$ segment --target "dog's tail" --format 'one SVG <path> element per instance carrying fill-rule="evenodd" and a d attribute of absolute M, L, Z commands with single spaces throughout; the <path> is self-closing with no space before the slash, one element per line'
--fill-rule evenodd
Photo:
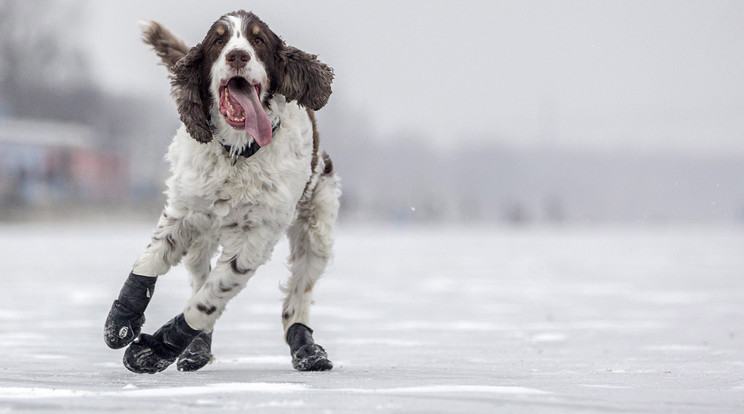
<path fill-rule="evenodd" d="M 147 44 L 151 45 L 153 49 L 160 58 L 163 64 L 170 72 L 178 61 L 188 53 L 189 49 L 183 41 L 174 35 L 160 23 L 152 21 L 141 21 L 140 25 L 142 32 L 142 40 Z"/>

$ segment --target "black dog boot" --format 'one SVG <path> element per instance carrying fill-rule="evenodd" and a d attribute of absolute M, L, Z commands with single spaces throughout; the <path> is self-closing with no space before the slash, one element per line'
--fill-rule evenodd
<path fill-rule="evenodd" d="M 212 337 L 212 333 L 208 333 L 202 332 L 192 341 L 186 349 L 179 357 L 177 363 L 177 368 L 179 371 L 186 372 L 197 371 L 213 361 L 213 356 L 211 352 Z"/>
<path fill-rule="evenodd" d="M 183 312 L 168 322 L 152 335 L 142 334 L 127 348 L 123 358 L 124 366 L 131 371 L 137 373 L 148 373 L 152 374 L 163 371 L 175 361 L 202 331 L 193 329 L 186 323 Z"/>
<path fill-rule="evenodd" d="M 314 343 L 312 335 L 313 331 L 308 327 L 300 323 L 295 323 L 288 329 L 286 339 L 290 347 L 290 351 L 292 356 L 292 363 L 294 368 L 300 371 L 322 371 L 331 370 L 333 366 L 324 349 L 320 346 Z"/>
<path fill-rule="evenodd" d="M 142 276 L 131 273 L 120 291 L 118 299 L 114 301 L 106 320 L 104 328 L 104 341 L 112 349 L 122 348 L 132 342 L 139 334 L 145 321 L 144 312 L 152 296 L 157 278 Z"/>

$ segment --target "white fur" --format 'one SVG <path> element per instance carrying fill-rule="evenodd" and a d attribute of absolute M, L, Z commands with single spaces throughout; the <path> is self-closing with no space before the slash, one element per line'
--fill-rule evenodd
<path fill-rule="evenodd" d="M 256 58 L 256 52 L 245 37 L 241 33 L 241 19 L 235 16 L 227 16 L 228 23 L 231 27 L 231 31 L 232 35 L 222 50 L 219 57 L 211 69 L 212 87 L 214 91 L 221 80 L 226 80 L 231 77 L 236 76 L 244 76 L 252 85 L 257 83 L 261 85 L 262 94 L 261 98 L 265 97 L 265 92 L 268 88 L 268 78 L 266 69 L 262 62 Z M 236 72 L 226 64 L 226 56 L 234 50 L 242 50 L 247 52 L 250 58 L 245 67 Z"/>
<path fill-rule="evenodd" d="M 254 48 L 250 45 L 245 36 L 241 35 L 241 20 L 235 16 L 227 16 L 227 22 L 231 27 L 232 36 L 225 45 L 210 71 L 211 79 L 210 89 L 215 100 L 219 99 L 219 87 L 231 78 L 237 76 L 243 77 L 252 85 L 256 84 L 260 85 L 260 92 L 259 101 L 263 101 L 269 86 L 267 71 L 263 63 L 258 59 Z M 223 144 L 230 145 L 235 151 L 252 143 L 252 138 L 238 129 L 233 128 L 229 126 L 219 111 L 219 105 L 215 102 L 212 106 L 210 112 L 212 119 L 218 130 L 223 132 L 219 138 Z M 227 64 L 226 56 L 234 50 L 242 50 L 248 53 L 250 58 L 245 67 L 236 70 Z M 276 123 L 275 116 L 271 122 Z"/>
<path fill-rule="evenodd" d="M 322 274 L 331 257 L 333 240 L 332 233 L 339 206 L 340 190 L 335 176 L 321 176 L 312 197 L 300 203 L 298 218 L 288 232 L 291 247 L 290 264 L 292 275 L 287 285 L 281 289 L 286 294 L 283 306 L 283 321 L 285 330 L 295 323 L 309 324 L 309 309 L 312 302 L 312 289 Z"/>
<path fill-rule="evenodd" d="M 167 181 L 167 202 L 150 244 L 136 262 L 132 273 L 147 276 L 163 275 L 185 256 L 185 264 L 192 276 L 193 295 L 184 309 L 185 319 L 192 328 L 209 332 L 229 300 L 243 288 L 259 266 L 269 260 L 275 245 L 283 233 L 289 229 L 291 278 L 284 289 L 286 294 L 282 318 L 285 331 L 296 321 L 307 325 L 312 289 L 332 255 L 332 229 L 338 210 L 340 190 L 335 176 L 322 174 L 326 166 L 320 156 L 314 172 L 310 170 L 313 151 L 313 127 L 307 111 L 277 93 L 271 100 L 268 114 L 273 123 L 281 122 L 270 143 L 248 159 L 228 153 L 221 144 L 243 147 L 252 140 L 243 130 L 229 126 L 219 112 L 217 99 L 211 105 L 212 120 L 217 129 L 213 140 L 205 145 L 193 139 L 182 125 L 171 144 L 166 158 L 170 162 L 172 175 Z M 232 36 L 212 70 L 212 95 L 217 97 L 220 80 L 239 75 L 262 85 L 262 93 L 268 89 L 266 69 L 244 37 L 239 38 L 240 19 L 229 17 L 234 29 Z M 237 47 L 251 53 L 251 58 L 242 72 L 238 74 L 225 63 L 225 55 Z M 213 268 L 210 261 L 220 246 L 222 250 Z"/>

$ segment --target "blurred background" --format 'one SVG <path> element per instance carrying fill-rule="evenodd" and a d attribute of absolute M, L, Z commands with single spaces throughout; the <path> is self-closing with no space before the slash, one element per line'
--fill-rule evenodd
<path fill-rule="evenodd" d="M 744 353 L 744 0 L 540 0 L 190 1 L 0 0 L 0 296 L 0 412 L 139 412 L 264 411 L 349 412 L 570 412 L 744 412 L 742 368 Z M 220 320 L 215 343 L 216 363 L 193 377 L 171 371 L 146 378 L 127 375 L 119 354 L 103 346 L 100 332 L 110 306 L 161 213 L 168 167 L 163 157 L 179 123 L 165 68 L 140 38 L 139 20 L 157 20 L 193 46 L 222 14 L 241 8 L 253 11 L 289 44 L 316 55 L 335 69 L 334 94 L 318 115 L 322 145 L 331 155 L 344 187 L 335 258 L 314 297 L 312 327 L 338 367 L 328 376 L 298 376 L 292 371 L 280 321 L 282 293 L 276 288 L 288 275 L 285 262 L 276 259 L 264 267 Z M 151 332 L 181 310 L 191 291 L 182 265 L 160 279 L 142 331 Z M 278 244 L 274 258 L 290 255 L 287 241 Z"/>
<path fill-rule="evenodd" d="M 527 225 L 558 223 L 744 223 L 744 2 L 738 1 L 379 1 L 224 1 L 212 2 L 154 1 L 103 2 L 90 0 L 4 0 L 0 2 L 0 221 L 135 216 L 155 220 L 164 201 L 163 186 L 168 167 L 162 158 L 179 123 L 165 71 L 152 51 L 140 41 L 138 21 L 158 20 L 191 45 L 200 42 L 212 22 L 226 12 L 241 8 L 255 12 L 290 44 L 317 55 L 337 72 L 331 102 L 318 114 L 323 147 L 331 154 L 345 185 L 341 221 L 413 223 L 508 223 Z"/>

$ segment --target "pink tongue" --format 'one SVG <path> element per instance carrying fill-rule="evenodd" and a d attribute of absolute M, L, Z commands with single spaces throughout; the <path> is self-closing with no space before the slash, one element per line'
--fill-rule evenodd
<path fill-rule="evenodd" d="M 272 138 L 272 133 L 271 122 L 268 116 L 263 109 L 256 92 L 255 87 L 244 82 L 239 83 L 246 86 L 245 90 L 237 87 L 238 82 L 231 80 L 228 84 L 229 93 L 240 104 L 244 111 L 245 115 L 245 127 L 246 133 L 252 136 L 259 146 L 263 147 L 269 144 Z"/>

